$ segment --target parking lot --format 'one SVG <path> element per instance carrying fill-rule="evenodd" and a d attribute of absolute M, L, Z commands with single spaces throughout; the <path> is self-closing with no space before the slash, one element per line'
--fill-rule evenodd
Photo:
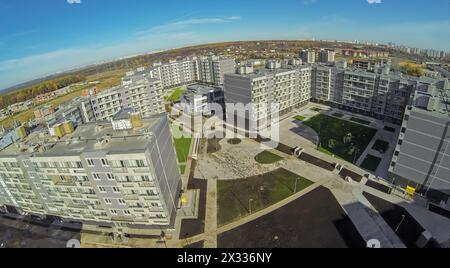
<path fill-rule="evenodd" d="M 81 240 L 80 233 L 76 231 L 62 230 L 63 229 L 45 223 L 41 224 L 30 223 L 20 220 L 14 220 L 11 218 L 2 217 L 0 219 L 0 248 L 64 248 L 67 246 L 67 242 L 72 239 Z"/>

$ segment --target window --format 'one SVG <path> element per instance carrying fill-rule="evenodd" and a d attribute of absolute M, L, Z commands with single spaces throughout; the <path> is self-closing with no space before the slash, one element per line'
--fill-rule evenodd
<path fill-rule="evenodd" d="M 142 181 L 147 182 L 151 181 L 150 180 L 149 176 L 141 176 Z"/>
<path fill-rule="evenodd" d="M 122 199 L 118 199 L 119 204 L 124 205 L 126 205 L 126 202 Z"/>
<path fill-rule="evenodd" d="M 113 174 L 109 173 L 107 173 L 107 176 L 108 180 L 115 180 L 115 178 Z"/>
<path fill-rule="evenodd" d="M 82 162 L 81 161 L 77 161 L 75 165 L 76 165 L 77 168 L 83 168 Z"/>
<path fill-rule="evenodd" d="M 118 187 L 114 187 L 112 188 L 114 193 L 120 193 L 120 189 Z"/>
<path fill-rule="evenodd" d="M 109 166 L 109 163 L 107 159 L 101 159 L 102 165 L 105 167 Z"/>
<path fill-rule="evenodd" d="M 106 193 L 106 191 L 105 187 L 100 186 L 98 187 L 100 192 L 102 193 Z"/>
<path fill-rule="evenodd" d="M 137 167 L 145 167 L 145 164 L 143 160 L 136 160 L 136 163 Z"/>
<path fill-rule="evenodd" d="M 93 174 L 94 180 L 100 180 L 101 179 L 100 174 L 96 173 Z"/>
<path fill-rule="evenodd" d="M 131 215 L 130 211 L 129 210 L 125 210 L 123 211 L 125 215 Z"/>
<path fill-rule="evenodd" d="M 104 199 L 105 203 L 108 204 L 112 204 L 112 201 L 109 199 Z"/>
<path fill-rule="evenodd" d="M 110 213 L 113 215 L 117 215 L 117 211 L 115 210 L 110 210 Z"/>
<path fill-rule="evenodd" d="M 92 159 L 88 159 L 87 162 L 89 167 L 91 167 L 95 166 L 94 160 Z"/>

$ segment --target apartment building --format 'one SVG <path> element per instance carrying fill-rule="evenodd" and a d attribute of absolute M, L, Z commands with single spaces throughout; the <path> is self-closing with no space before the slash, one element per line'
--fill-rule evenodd
<path fill-rule="evenodd" d="M 447 202 L 450 196 L 450 86 L 448 81 L 439 81 L 431 79 L 422 78 L 418 79 L 416 88 L 409 101 L 405 109 L 405 114 L 394 155 L 389 169 L 390 177 L 394 183 L 403 187 L 409 186 L 415 188 L 419 192 L 427 196 L 438 203 L 442 201 Z"/>
<path fill-rule="evenodd" d="M 318 53 L 318 61 L 324 63 L 334 62 L 335 61 L 335 57 L 336 53 L 335 51 L 325 50 L 320 50 Z"/>
<path fill-rule="evenodd" d="M 123 78 L 121 86 L 115 87 L 89 96 L 89 103 L 92 108 L 95 120 L 103 121 L 104 120 L 109 120 L 115 114 L 123 108 L 133 108 L 142 113 L 144 117 L 163 113 L 165 109 L 163 98 L 163 90 L 162 81 L 158 78 L 152 78 L 147 71 L 139 70 L 141 71 L 127 73 L 127 76 Z"/>
<path fill-rule="evenodd" d="M 198 66 L 199 73 L 198 77 L 199 76 L 197 81 L 208 84 L 220 85 L 224 85 L 224 75 L 229 74 L 234 74 L 236 71 L 236 63 L 234 59 L 221 58 L 217 56 L 211 56 L 207 57 L 201 57 L 195 61 Z"/>
<path fill-rule="evenodd" d="M 80 221 L 87 225 L 113 227 L 120 232 L 129 233 L 136 229 L 169 228 L 173 225 L 181 186 L 181 181 L 167 115 L 161 115 L 144 118 L 129 109 L 124 109 L 115 115 L 111 122 L 102 122 L 83 124 L 73 131 L 69 129 L 64 136 L 58 139 L 41 132 L 33 132 L 25 139 L 0 151 L 0 205 L 13 206 L 25 212 L 37 215 L 53 215 L 69 220 Z"/>
<path fill-rule="evenodd" d="M 256 124 L 258 128 L 265 122 L 271 122 L 274 112 L 272 109 L 271 104 L 275 103 L 279 105 L 277 112 L 281 115 L 285 114 L 291 111 L 295 108 L 307 104 L 311 97 L 311 68 L 304 66 L 299 68 L 264 70 L 259 70 L 249 74 L 233 74 L 225 75 L 225 81 L 224 90 L 226 103 L 243 104 L 253 104 L 253 110 L 249 112 L 246 119 Z"/>
<path fill-rule="evenodd" d="M 308 50 L 304 50 L 300 52 L 299 56 L 303 63 L 307 63 L 312 64 L 316 62 L 316 52 L 314 51 Z"/>
<path fill-rule="evenodd" d="M 189 109 L 190 112 L 194 114 L 199 113 L 209 114 L 211 110 L 211 104 L 217 103 L 215 104 L 223 105 L 224 101 L 224 95 L 222 87 L 214 87 L 198 84 L 187 86 L 187 90 L 181 97 L 181 103 L 185 104 Z"/>
<path fill-rule="evenodd" d="M 197 60 L 188 58 L 180 61 L 172 60 L 168 63 L 164 64 L 159 63 L 154 65 L 149 71 L 151 73 L 151 77 L 160 79 L 163 88 L 166 89 L 195 82 L 199 80 L 199 72 Z"/>

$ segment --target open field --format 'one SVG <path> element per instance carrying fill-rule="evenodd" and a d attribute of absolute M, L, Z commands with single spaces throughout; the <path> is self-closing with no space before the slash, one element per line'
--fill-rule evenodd
<path fill-rule="evenodd" d="M 218 181 L 218 224 L 223 225 L 272 205 L 312 185 L 313 182 L 289 171 L 284 169 L 278 169 L 269 173 L 238 180 L 234 180 Z"/>
<path fill-rule="evenodd" d="M 319 134 L 320 142 L 319 151 L 334 155 L 349 162 L 354 162 L 355 158 L 359 158 L 375 135 L 377 130 L 354 123 L 321 114 L 303 123 L 312 128 Z"/>
<path fill-rule="evenodd" d="M 21 112 L 6 119 L 0 122 L 0 125 L 2 125 L 6 128 L 12 127 L 14 121 L 21 123 L 34 119 L 34 111 L 46 105 L 51 104 L 58 106 L 68 101 L 77 97 L 81 96 L 83 90 L 88 88 L 97 87 L 100 91 L 120 84 L 122 78 L 125 74 L 126 71 L 123 69 L 119 69 L 121 70 L 109 71 L 100 74 L 89 76 L 87 77 L 86 82 L 90 82 L 99 81 L 100 83 L 96 85 L 77 85 L 72 87 L 73 91 L 69 94 L 58 97 L 48 102 L 43 103 L 36 106 L 26 111 Z"/>

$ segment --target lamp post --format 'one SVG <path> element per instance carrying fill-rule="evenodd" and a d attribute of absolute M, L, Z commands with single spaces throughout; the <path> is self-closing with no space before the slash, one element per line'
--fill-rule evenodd
<path fill-rule="evenodd" d="M 295 185 L 295 189 L 294 187 L 295 191 L 294 189 L 294 194 L 297 193 L 297 188 L 298 180 L 301 178 L 297 177 L 296 180 Z"/>
<path fill-rule="evenodd" d="M 395 231 L 396 234 L 399 229 L 401 225 L 405 219 L 406 216 L 404 215 L 402 215 L 402 219 L 397 227 Z"/>

